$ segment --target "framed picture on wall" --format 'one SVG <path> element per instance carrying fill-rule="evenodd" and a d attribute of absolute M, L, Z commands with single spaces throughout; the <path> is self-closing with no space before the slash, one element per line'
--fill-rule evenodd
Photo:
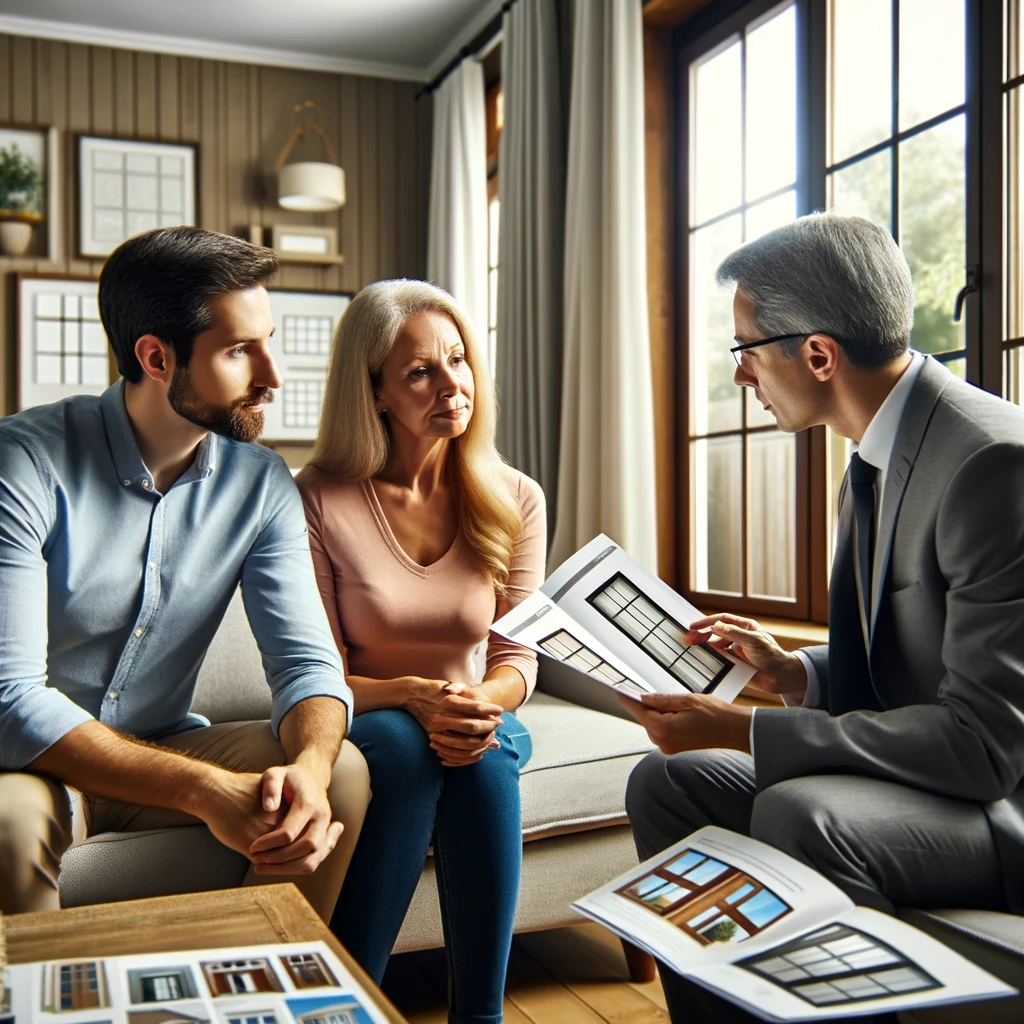
<path fill-rule="evenodd" d="M 29 204 L 30 210 L 41 218 L 41 222 L 33 225 L 31 239 L 25 255 L 25 259 L 43 259 L 53 262 L 60 261 L 60 189 L 59 134 L 56 128 L 44 125 L 26 125 L 0 124 L 0 149 L 15 150 L 23 158 L 28 160 L 39 172 L 40 184 Z"/>
<path fill-rule="evenodd" d="M 197 197 L 198 146 L 187 144 L 115 139 L 81 135 L 77 137 L 78 251 L 82 257 L 104 257 L 128 237 L 153 228 L 195 224 L 198 218 Z"/>
<path fill-rule="evenodd" d="M 108 342 L 99 317 L 97 280 L 69 275 L 18 274 L 16 284 L 16 314 L 17 336 L 16 361 L 17 406 L 18 411 L 79 394 L 99 395 L 111 382 Z"/>
<path fill-rule="evenodd" d="M 273 402 L 265 407 L 264 440 L 309 442 L 316 438 L 330 354 L 336 328 L 353 295 L 342 293 L 315 293 L 271 288 L 269 295 L 276 330 L 269 346 L 284 381 Z"/>

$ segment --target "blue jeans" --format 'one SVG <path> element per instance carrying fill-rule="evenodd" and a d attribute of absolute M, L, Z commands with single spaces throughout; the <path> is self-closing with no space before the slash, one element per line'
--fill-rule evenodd
<path fill-rule="evenodd" d="M 381 709 L 355 715 L 348 737 L 363 753 L 369 767 L 372 798 L 331 924 L 332 932 L 379 985 L 423 868 L 429 844 L 433 843 L 435 868 L 448 964 L 449 1020 L 453 1024 L 496 1024 L 502 1020 L 502 1003 L 518 893 L 522 853 L 519 770 L 533 752 L 529 734 L 514 715 L 506 713 L 495 735 L 501 748 L 488 751 L 473 765 L 443 768 L 423 729 L 409 713 L 400 709 Z"/>

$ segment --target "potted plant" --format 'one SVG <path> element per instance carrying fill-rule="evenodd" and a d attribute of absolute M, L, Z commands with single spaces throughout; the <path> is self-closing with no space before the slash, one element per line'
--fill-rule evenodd
<path fill-rule="evenodd" d="M 29 246 L 33 226 L 44 219 L 38 211 L 39 190 L 41 182 L 41 175 L 37 164 L 13 143 L 5 148 L 0 146 L 0 252 L 8 256 L 21 256 Z"/>

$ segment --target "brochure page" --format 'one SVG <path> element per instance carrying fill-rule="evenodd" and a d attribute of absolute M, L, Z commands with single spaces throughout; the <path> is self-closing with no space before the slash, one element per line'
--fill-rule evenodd
<path fill-rule="evenodd" d="M 573 904 L 574 907 L 683 971 L 745 957 L 775 945 L 789 937 L 820 926 L 854 906 L 842 892 L 816 872 L 770 846 L 711 825 L 700 830 Z"/>
<path fill-rule="evenodd" d="M 323 1024 L 324 1020 L 354 1024 L 389 1024 L 385 1015 L 324 942 L 270 945 L 118 957 L 80 957 L 6 967 L 1 995 L 7 1003 L 5 1018 L 13 1024 L 268 1024 Z"/>
<path fill-rule="evenodd" d="M 765 1019 L 794 1021 L 842 1018 L 1014 995 L 1016 991 L 928 935 L 899 920 L 867 908 L 854 907 L 830 923 L 731 964 L 692 971 L 691 979 Z"/>
<path fill-rule="evenodd" d="M 687 645 L 682 641 L 689 623 L 701 616 L 701 612 L 643 567 L 607 536 L 601 534 L 564 562 L 541 587 L 542 592 L 592 636 L 599 637 L 607 647 L 655 689 L 665 692 L 686 691 L 711 694 L 727 702 L 733 700 L 755 672 L 750 666 L 705 644 Z"/>

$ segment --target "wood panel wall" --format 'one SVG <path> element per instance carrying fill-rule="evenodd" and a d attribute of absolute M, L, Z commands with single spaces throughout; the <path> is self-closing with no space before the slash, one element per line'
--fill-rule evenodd
<path fill-rule="evenodd" d="M 0 355 L 0 416 L 14 411 L 14 271 L 98 275 L 103 261 L 75 259 L 76 231 L 74 133 L 199 143 L 199 224 L 205 228 L 235 234 L 251 224 L 336 225 L 344 264 L 335 268 L 284 263 L 275 283 L 284 288 L 354 292 L 373 280 L 399 276 L 422 277 L 425 272 L 431 117 L 430 98 L 414 99 L 421 86 L 416 83 L 155 54 L 0 34 L 0 123 L 53 125 L 61 131 L 60 191 L 62 251 L 58 260 L 0 258 L 0 321 L 3 345 Z M 328 130 L 346 176 L 347 203 L 337 214 L 302 214 L 277 208 L 273 166 L 293 127 L 293 105 L 310 98 L 324 108 Z M 292 159 L 323 159 L 321 143 L 311 135 L 293 150 Z"/>

